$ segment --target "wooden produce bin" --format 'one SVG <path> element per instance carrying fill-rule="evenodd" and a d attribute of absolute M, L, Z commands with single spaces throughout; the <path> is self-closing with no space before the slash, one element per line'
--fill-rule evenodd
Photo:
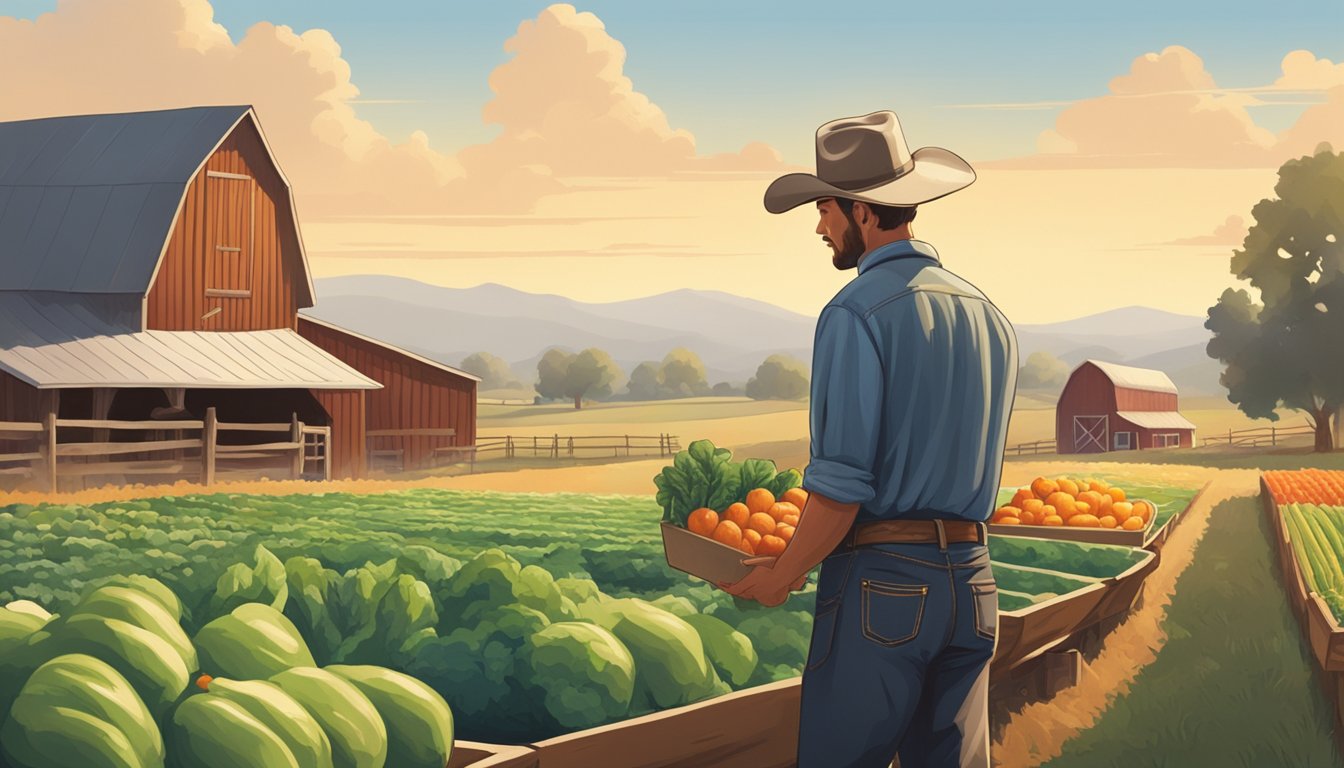
<path fill-rule="evenodd" d="M 1107 544 L 1123 546 L 1142 547 L 1147 539 L 1156 516 L 1150 518 L 1143 529 L 1132 531 L 1118 529 L 1090 528 L 1062 526 L 988 524 L 988 533 L 997 535 L 1015 536 L 1098 544 Z M 1153 509 L 1158 509 L 1154 503 L 1148 502 Z"/>
<path fill-rule="evenodd" d="M 669 566 L 715 584 L 731 584 L 745 577 L 753 567 L 741 562 L 751 555 L 722 543 L 699 535 L 667 522 L 662 522 L 661 528 L 667 562 Z"/>
<path fill-rule="evenodd" d="M 453 749 L 447 768 L 539 768 L 540 763 L 536 752 L 532 747 L 504 745 L 458 740 L 454 742 Z"/>

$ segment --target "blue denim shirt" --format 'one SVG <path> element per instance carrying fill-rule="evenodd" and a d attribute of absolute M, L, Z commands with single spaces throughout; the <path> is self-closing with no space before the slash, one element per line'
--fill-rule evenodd
<path fill-rule="evenodd" d="M 816 330 L 811 379 L 811 459 L 805 471 L 804 488 L 843 503 L 859 503 L 858 522 L 914 517 L 987 521 L 995 505 L 1018 368 L 1016 336 L 1008 320 L 978 289 L 943 268 L 933 247 L 918 240 L 902 240 L 872 250 L 859 261 L 857 276 L 822 310 Z"/>

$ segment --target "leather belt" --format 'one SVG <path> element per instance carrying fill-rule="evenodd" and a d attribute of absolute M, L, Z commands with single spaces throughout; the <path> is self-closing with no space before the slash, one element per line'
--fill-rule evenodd
<path fill-rule="evenodd" d="M 842 542 L 841 547 L 852 548 L 875 544 L 900 543 L 936 543 L 944 550 L 950 543 L 986 543 L 987 529 L 985 523 L 963 520 L 917 519 L 864 522 L 853 527 Z"/>

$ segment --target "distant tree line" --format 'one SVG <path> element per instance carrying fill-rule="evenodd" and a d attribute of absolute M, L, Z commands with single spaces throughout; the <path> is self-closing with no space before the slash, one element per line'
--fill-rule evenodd
<path fill-rule="evenodd" d="M 661 361 L 643 361 L 631 372 L 622 392 L 616 391 L 616 383 L 624 378 L 624 372 L 608 353 L 598 348 L 588 348 L 576 354 L 552 347 L 537 362 L 537 378 L 534 386 L 538 401 L 564 400 L 573 402 L 576 409 L 581 409 L 584 400 L 622 399 L 640 401 L 709 396 L 745 396 L 760 400 L 771 399 L 797 400 L 806 398 L 809 392 L 809 372 L 806 364 L 794 357 L 780 354 L 770 355 L 758 367 L 756 374 L 743 387 L 723 380 L 710 386 L 705 365 L 697 353 L 685 348 L 672 349 Z M 478 352 L 464 359 L 460 368 L 481 378 L 480 390 L 523 388 L 506 361 L 487 352 Z"/>

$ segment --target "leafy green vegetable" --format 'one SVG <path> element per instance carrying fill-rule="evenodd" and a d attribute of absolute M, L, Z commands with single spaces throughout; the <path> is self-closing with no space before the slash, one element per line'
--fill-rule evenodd
<path fill-rule="evenodd" d="M 729 449 L 716 448 L 710 440 L 698 440 L 675 456 L 672 464 L 653 479 L 658 489 L 657 501 L 664 511 L 664 520 L 685 528 L 690 513 L 704 506 L 721 512 L 734 502 L 741 501 L 747 492 L 756 488 L 768 488 L 777 498 L 787 490 L 801 486 L 802 476 L 796 469 L 778 472 L 773 460 L 749 459 L 740 463 L 732 462 Z"/>

